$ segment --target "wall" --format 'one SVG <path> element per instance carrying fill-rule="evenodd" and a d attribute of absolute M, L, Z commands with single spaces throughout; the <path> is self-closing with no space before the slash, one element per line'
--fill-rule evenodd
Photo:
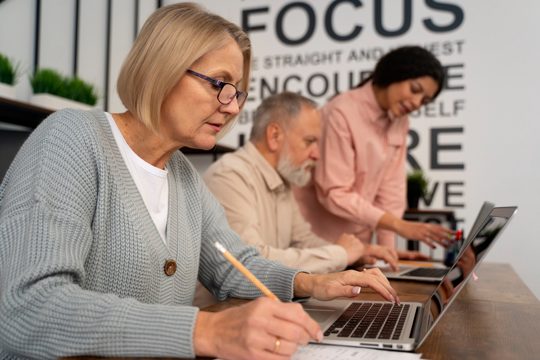
<path fill-rule="evenodd" d="M 484 199 L 500 205 L 519 205 L 519 212 L 489 257 L 491 261 L 510 262 L 536 295 L 540 296 L 540 267 L 533 254 L 540 253 L 540 241 L 534 227 L 540 195 L 536 186 L 540 181 L 540 146 L 535 138 L 540 129 L 536 86 L 539 82 L 540 46 L 536 38 L 540 30 L 536 17 L 540 12 L 540 2 L 530 0 L 515 3 L 499 0 L 405 0 L 295 1 L 231 0 L 225 1 L 198 1 L 214 11 L 247 28 L 254 47 L 254 65 L 248 102 L 236 128 L 223 140 L 223 144 L 237 147 L 239 135 L 249 133 L 250 114 L 262 98 L 274 91 L 289 90 L 302 92 L 322 104 L 331 96 L 356 84 L 373 66 L 379 57 L 393 47 L 413 43 L 423 45 L 434 51 L 447 68 L 450 79 L 437 101 L 411 118 L 410 165 L 423 168 L 431 179 L 429 196 L 422 207 L 455 209 L 462 225 L 466 230 Z M 157 3 L 153 0 L 112 0 L 111 5 L 111 33 L 106 32 L 108 2 L 104 0 L 81 0 L 78 63 L 78 75 L 95 84 L 103 96 L 98 105 L 119 112 L 123 108 L 115 93 L 114 83 L 121 63 L 138 28 Z M 68 75 L 72 70 L 74 0 L 42 0 L 39 65 L 54 67 Z M 6 0 L 0 6 L 0 52 L 20 61 L 22 69 L 33 71 L 35 1 Z M 25 100 L 31 93 L 24 75 L 17 87 L 18 98 Z M 199 169 L 203 170 L 208 161 L 196 159 Z M 106 57 L 106 39 L 111 43 L 110 57 Z M 176 1 L 163 1 L 164 5 Z"/>

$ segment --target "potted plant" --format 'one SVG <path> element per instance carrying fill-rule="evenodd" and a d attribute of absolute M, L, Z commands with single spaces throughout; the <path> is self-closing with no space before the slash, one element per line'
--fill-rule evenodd
<path fill-rule="evenodd" d="M 11 99 L 16 99 L 15 85 L 17 78 L 18 66 L 13 64 L 9 58 L 2 54 L 0 54 L 0 97 Z"/>
<path fill-rule="evenodd" d="M 34 94 L 31 99 L 31 102 L 37 105 L 55 110 L 66 108 L 90 109 L 96 104 L 98 97 L 94 87 L 81 79 L 76 77 L 65 77 L 55 70 L 49 69 L 39 69 L 30 79 L 31 86 Z"/>
<path fill-rule="evenodd" d="M 427 192 L 428 183 L 429 181 L 426 177 L 422 170 L 417 169 L 407 174 L 407 203 L 409 209 L 418 209 L 419 199 L 425 196 Z"/>

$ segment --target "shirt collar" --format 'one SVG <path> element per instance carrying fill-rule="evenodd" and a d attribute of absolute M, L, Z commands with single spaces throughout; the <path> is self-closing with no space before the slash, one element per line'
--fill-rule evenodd
<path fill-rule="evenodd" d="M 287 187 L 283 180 L 279 174 L 270 164 L 263 156 L 252 142 L 248 141 L 244 146 L 245 151 L 253 161 L 253 163 L 259 171 L 263 178 L 267 186 L 270 191 L 282 191 Z"/>
<path fill-rule="evenodd" d="M 389 144 L 398 146 L 402 144 L 404 140 L 404 131 L 406 135 L 408 124 L 408 116 L 392 117 L 389 116 L 388 112 L 380 107 L 376 99 L 372 84 L 372 81 L 368 81 L 365 85 L 360 88 L 364 90 L 364 95 L 366 98 L 366 105 L 374 116 L 370 118 L 371 121 L 387 128 L 386 136 Z"/>
<path fill-rule="evenodd" d="M 364 94 L 366 98 L 366 105 L 369 109 L 374 115 L 371 119 L 371 121 L 376 122 L 386 122 L 390 121 L 387 111 L 386 111 L 380 107 L 375 96 L 374 89 L 373 91 L 372 81 L 368 81 L 365 85 L 362 86 Z"/>

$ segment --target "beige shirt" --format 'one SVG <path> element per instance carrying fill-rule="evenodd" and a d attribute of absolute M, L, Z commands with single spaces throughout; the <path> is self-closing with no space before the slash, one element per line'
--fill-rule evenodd
<path fill-rule="evenodd" d="M 290 188 L 250 141 L 245 146 L 230 154 L 225 155 L 209 167 L 204 176 L 206 184 L 224 207 L 230 226 L 239 234 L 241 239 L 247 243 L 255 246 L 264 257 L 278 261 L 287 266 L 316 273 L 323 273 L 343 270 L 347 264 L 347 254 L 343 247 L 331 244 L 314 234 L 309 224 L 303 218 Z"/>

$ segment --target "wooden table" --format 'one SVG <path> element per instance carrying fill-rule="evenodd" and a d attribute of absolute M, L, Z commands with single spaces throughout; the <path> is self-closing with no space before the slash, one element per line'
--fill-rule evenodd
<path fill-rule="evenodd" d="M 540 359 L 540 303 L 515 272 L 509 264 L 501 264 L 487 263 L 480 266 L 478 273 L 479 280 L 469 282 L 427 339 L 418 350 L 425 358 L 434 360 L 465 359 Z M 402 281 L 393 281 L 392 284 L 396 289 L 402 301 L 425 301 L 432 291 L 434 285 Z M 243 300 L 234 299 L 208 308 L 212 311 L 217 311 L 246 302 Z M 363 289 L 361 299 L 381 299 L 374 293 Z M 96 357 L 79 357 L 71 359 L 99 359 Z"/>
<path fill-rule="evenodd" d="M 540 358 L 540 303 L 515 272 L 510 265 L 488 263 L 481 265 L 478 274 L 479 280 L 469 282 L 427 339 L 418 350 L 426 358 L 435 360 L 444 359 L 536 359 Z"/>

